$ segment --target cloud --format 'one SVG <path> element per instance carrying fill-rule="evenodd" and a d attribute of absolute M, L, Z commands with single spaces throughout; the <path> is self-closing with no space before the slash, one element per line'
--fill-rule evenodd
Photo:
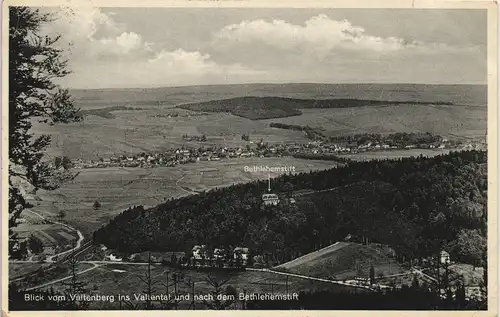
<path fill-rule="evenodd" d="M 42 31 L 50 35 L 61 34 L 62 36 L 59 45 L 68 50 L 69 54 L 70 65 L 85 61 L 97 61 L 101 59 L 108 60 L 114 58 L 121 58 L 143 56 L 149 52 L 149 43 L 145 43 L 139 34 L 126 30 L 126 26 L 115 21 L 111 14 L 105 14 L 99 8 L 87 7 L 79 7 L 78 9 L 66 8 L 59 9 L 51 12 L 55 18 L 54 22 L 46 26 Z"/>
<path fill-rule="evenodd" d="M 347 20 L 334 20 L 324 14 L 308 17 L 301 25 L 282 20 L 239 20 L 235 23 L 210 28 L 211 24 L 193 25 L 193 33 L 198 28 L 208 28 L 207 37 L 187 37 L 186 34 L 174 36 L 175 32 L 162 38 L 163 30 L 158 29 L 158 34 L 141 33 L 141 28 L 131 29 L 124 23 L 119 23 L 119 14 L 104 12 L 100 8 L 80 7 L 76 10 L 64 9 L 55 13 L 58 18 L 43 31 L 49 34 L 63 34 L 61 45 L 68 48 L 69 66 L 73 73 L 62 81 L 64 85 L 77 88 L 133 87 L 260 82 L 290 82 L 297 81 L 320 82 L 432 82 L 465 81 L 471 77 L 474 81 L 483 80 L 485 76 L 485 52 L 474 46 L 460 47 L 442 43 L 428 43 L 418 40 L 408 40 L 394 36 L 379 36 L 372 34 L 366 29 Z M 154 38 L 153 42 L 146 40 L 147 36 Z"/>
<path fill-rule="evenodd" d="M 90 67 L 82 65 L 72 74 L 68 78 L 73 87 L 85 88 L 100 87 L 112 88 L 135 87 L 149 87 L 191 85 L 214 83 L 220 84 L 238 82 L 243 82 L 251 78 L 257 80 L 263 76 L 265 72 L 254 70 L 238 64 L 223 65 L 215 63 L 208 54 L 203 54 L 197 51 L 187 51 L 179 49 L 172 51 L 162 50 L 149 59 L 139 59 L 132 62 L 124 60 L 120 61 L 95 63 Z"/>
<path fill-rule="evenodd" d="M 312 53 L 316 56 L 327 56 L 334 51 L 373 53 L 380 55 L 409 50 L 418 51 L 424 53 L 441 52 L 445 53 L 461 52 L 463 48 L 450 46 L 440 43 L 425 43 L 418 41 L 408 41 L 402 38 L 394 37 L 380 37 L 371 35 L 362 27 L 352 25 L 348 20 L 332 20 L 327 15 L 321 14 L 308 19 L 303 25 L 297 25 L 281 20 L 274 20 L 270 22 L 263 20 L 243 21 L 237 24 L 227 25 L 215 34 L 214 44 L 227 49 L 232 46 L 251 45 L 264 45 L 282 50 L 294 50 Z"/>
<path fill-rule="evenodd" d="M 79 87 L 121 87 L 202 84 L 206 81 L 223 81 L 242 76 L 252 76 L 264 73 L 249 68 L 237 63 L 215 63 L 209 54 L 198 51 L 187 51 L 181 48 L 170 50 L 158 49 L 158 45 L 144 40 L 140 34 L 127 29 L 124 24 L 117 23 L 114 19 L 114 14 L 104 13 L 99 8 L 82 7 L 77 10 L 65 9 L 55 12 L 56 20 L 42 31 L 47 34 L 63 34 L 62 40 L 59 45 L 69 50 L 69 66 L 73 73 L 62 81 L 66 86 Z"/>

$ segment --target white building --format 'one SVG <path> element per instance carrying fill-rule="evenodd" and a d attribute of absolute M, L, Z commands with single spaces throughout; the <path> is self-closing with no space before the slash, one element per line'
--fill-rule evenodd
<path fill-rule="evenodd" d="M 266 194 L 262 195 L 262 198 L 264 205 L 274 205 L 274 206 L 278 205 L 279 201 L 279 197 L 275 194 Z"/>
<path fill-rule="evenodd" d="M 449 264 L 450 262 L 450 257 L 449 253 L 443 250 L 443 251 L 440 252 L 440 263 L 443 264 Z"/>

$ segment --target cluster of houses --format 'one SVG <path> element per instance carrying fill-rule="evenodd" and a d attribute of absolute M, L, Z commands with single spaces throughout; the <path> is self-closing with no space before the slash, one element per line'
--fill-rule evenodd
<path fill-rule="evenodd" d="M 234 248 L 232 252 L 222 249 L 216 248 L 212 250 L 205 245 L 195 245 L 192 249 L 192 259 L 197 262 L 204 261 L 206 264 L 211 263 L 215 265 L 218 263 L 224 264 L 230 261 L 234 263 L 238 263 L 242 266 L 246 266 L 249 262 L 249 249 L 245 247 L 238 247 Z"/>
<path fill-rule="evenodd" d="M 374 141 L 359 145 L 355 142 L 347 143 L 331 143 L 319 141 L 313 141 L 306 143 L 293 143 L 267 144 L 262 141 L 258 142 L 249 141 L 246 146 L 229 148 L 224 146 L 206 146 L 198 148 L 188 148 L 184 147 L 175 149 L 171 149 L 164 152 L 148 153 L 144 153 L 137 155 L 120 155 L 103 158 L 96 160 L 84 161 L 79 159 L 72 162 L 75 168 L 123 167 L 143 167 L 166 166 L 174 166 L 180 164 L 195 163 L 199 161 L 218 161 L 222 159 L 257 157 L 275 157 L 301 155 L 311 155 L 352 153 L 356 153 L 370 151 L 384 151 L 400 149 L 414 149 L 418 148 L 431 149 L 444 149 L 454 146 L 444 138 L 440 144 L 409 144 L 402 147 L 392 146 Z M 467 144 L 463 149 L 479 149 L 482 145 Z"/>
<path fill-rule="evenodd" d="M 222 159 L 253 157 L 266 157 L 279 156 L 281 152 L 278 147 L 271 146 L 271 147 L 257 145 L 253 142 L 244 147 L 238 147 L 234 148 L 211 146 L 200 148 L 184 148 L 171 149 L 164 152 L 148 153 L 144 153 L 137 155 L 126 155 L 112 156 L 108 158 L 102 158 L 98 160 L 83 161 L 81 158 L 72 162 L 74 168 L 89 168 L 112 167 L 143 167 L 166 166 L 175 166 L 179 164 L 195 163 L 201 161 L 218 161 Z"/>

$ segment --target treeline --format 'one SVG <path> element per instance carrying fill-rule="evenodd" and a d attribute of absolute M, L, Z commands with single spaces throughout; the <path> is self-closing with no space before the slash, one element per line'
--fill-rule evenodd
<path fill-rule="evenodd" d="M 219 112 L 227 112 L 253 120 L 267 119 L 299 115 L 303 113 L 298 109 L 323 108 L 340 108 L 385 105 L 418 104 L 429 104 L 429 102 L 403 101 L 367 100 L 359 99 L 303 99 L 266 96 L 268 97 L 247 96 L 218 100 L 213 100 L 204 102 L 184 104 L 179 106 L 181 108 L 196 111 Z M 446 105 L 450 105 L 453 103 L 445 102 L 433 102 L 433 104 Z"/>
<path fill-rule="evenodd" d="M 391 146 L 403 147 L 407 145 L 438 144 L 444 140 L 442 136 L 432 134 L 428 132 L 424 133 L 419 132 L 417 133 L 410 132 L 410 133 L 403 132 L 393 133 L 385 135 L 378 133 L 367 133 L 339 136 L 327 136 L 323 133 L 322 129 L 309 127 L 309 126 L 294 125 L 272 122 L 269 127 L 299 131 L 303 131 L 310 140 L 341 144 L 355 144 L 359 146 L 367 144 L 370 142 L 380 144 L 385 144 Z"/>
<path fill-rule="evenodd" d="M 282 129 L 294 130 L 299 131 L 303 131 L 306 135 L 308 139 L 315 140 L 321 140 L 325 139 L 325 136 L 321 130 L 321 129 L 309 127 L 310 126 L 292 125 L 287 124 L 272 122 L 274 123 L 270 123 L 270 127 Z"/>
<path fill-rule="evenodd" d="M 121 105 L 122 106 L 112 106 L 103 108 L 93 109 L 86 109 L 84 110 L 80 109 L 79 114 L 79 115 L 83 116 L 92 115 L 99 116 L 104 118 L 111 119 L 115 117 L 113 113 L 111 112 L 116 111 L 136 110 L 140 110 L 139 108 L 135 108 Z"/>
<path fill-rule="evenodd" d="M 377 134 L 371 133 L 357 134 L 345 136 L 337 136 L 329 138 L 331 142 L 338 143 L 346 142 L 351 143 L 355 143 L 359 145 L 367 144 L 369 142 L 383 143 L 392 146 L 397 146 L 399 147 L 411 144 L 433 144 L 438 143 L 443 141 L 443 138 L 441 136 L 432 134 L 428 132 L 426 133 L 409 133 L 403 132 L 401 133 L 394 133 L 386 135 Z"/>
<path fill-rule="evenodd" d="M 297 300 L 254 300 L 246 302 L 246 309 L 253 310 L 281 310 L 285 309 L 294 310 L 487 310 L 486 300 L 466 299 L 464 286 L 458 287 L 454 292 L 449 290 L 444 297 L 440 297 L 436 291 L 417 284 L 410 287 L 405 285 L 400 289 L 395 289 L 384 292 L 367 292 L 351 293 L 345 292 L 341 293 L 323 290 L 319 291 L 314 291 L 300 292 Z"/>
<path fill-rule="evenodd" d="M 300 153 L 295 153 L 292 155 L 294 158 L 305 159 L 316 160 L 320 160 L 333 161 L 341 163 L 347 163 L 353 161 L 348 158 L 332 154 L 320 154 Z"/>
<path fill-rule="evenodd" d="M 281 263 L 342 239 L 350 234 L 355 239 L 384 243 L 394 248 L 399 256 L 408 259 L 424 258 L 446 248 L 454 257 L 478 265 L 483 265 L 486 249 L 487 215 L 487 175 L 486 166 L 487 154 L 483 151 L 464 151 L 428 158 L 421 156 L 394 160 L 359 162 L 350 162 L 343 167 L 294 175 L 284 175 L 273 180 L 273 188 L 283 197 L 291 197 L 296 190 L 312 190 L 321 192 L 305 196 L 298 196 L 296 204 L 289 204 L 287 199 L 281 199 L 280 205 L 268 207 L 262 204 L 261 196 L 267 189 L 267 182 L 259 181 L 218 189 L 196 195 L 173 199 L 148 210 L 141 207 L 129 208 L 96 232 L 94 236 L 96 242 L 125 253 L 134 253 L 148 250 L 157 251 L 189 251 L 194 244 L 205 244 L 211 247 L 225 247 L 244 246 L 263 256 L 265 261 L 271 264 Z"/>

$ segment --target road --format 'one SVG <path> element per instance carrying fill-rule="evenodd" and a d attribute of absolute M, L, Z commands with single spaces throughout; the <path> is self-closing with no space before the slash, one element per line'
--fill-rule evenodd
<path fill-rule="evenodd" d="M 434 282 L 438 282 L 436 281 L 438 280 L 433 277 L 414 267 L 411 267 L 411 269 L 412 271 L 417 273 L 421 275 L 423 277 L 425 277 L 433 281 Z"/>
<path fill-rule="evenodd" d="M 33 214 L 41 218 L 42 219 L 51 223 L 63 226 L 73 231 L 77 231 L 78 239 L 74 248 L 47 257 L 46 262 L 54 262 L 54 258 L 71 252 L 80 248 L 83 240 L 84 240 L 84 236 L 83 235 L 80 231 L 73 227 L 63 223 L 49 219 L 42 215 L 38 213 L 31 210 L 26 210 L 23 212 L 28 212 Z"/>
<path fill-rule="evenodd" d="M 63 278 L 58 279 L 39 285 L 29 288 L 26 289 L 26 291 L 34 290 L 37 289 L 41 288 L 57 283 L 70 279 L 73 276 L 71 275 L 70 275 Z M 95 269 L 101 266 L 101 265 L 96 264 L 92 264 L 95 265 L 92 267 L 76 273 L 76 275 L 78 275 L 86 273 Z"/>
<path fill-rule="evenodd" d="M 385 285 L 375 284 L 374 283 L 372 287 L 363 285 L 355 284 L 355 281 L 339 281 L 313 277 L 285 272 L 281 272 L 273 270 L 267 269 L 258 269 L 246 268 L 247 271 L 255 271 L 271 273 L 281 275 L 299 278 L 317 281 L 335 284 L 340 285 L 357 288 L 360 288 L 373 291 L 378 287 L 382 289 L 387 288 L 392 288 Z"/>

